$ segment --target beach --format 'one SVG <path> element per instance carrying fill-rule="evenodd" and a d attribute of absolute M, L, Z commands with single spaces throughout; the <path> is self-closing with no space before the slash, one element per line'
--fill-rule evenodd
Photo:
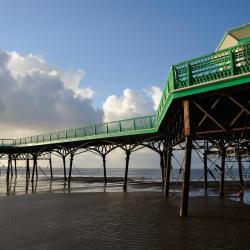
<path fill-rule="evenodd" d="M 109 177 L 106 188 L 101 177 L 73 177 L 70 187 L 60 176 L 52 181 L 44 176 L 40 176 L 37 182 L 26 182 L 24 176 L 13 177 L 7 185 L 5 175 L 0 178 L 0 221 L 1 249 L 249 249 L 246 239 L 250 236 L 248 228 L 250 213 L 247 196 L 242 200 L 236 195 L 238 188 L 234 182 L 228 182 L 226 191 L 228 195 L 224 198 L 218 198 L 218 182 L 209 182 L 209 187 L 206 196 L 202 187 L 202 181 L 190 182 L 189 216 L 185 218 L 179 218 L 180 188 L 180 183 L 171 182 L 170 198 L 163 198 L 161 183 L 146 179 L 139 181 L 139 179 L 129 178 L 127 193 L 122 191 L 123 182 L 121 177 Z"/>
<path fill-rule="evenodd" d="M 163 199 L 161 192 L 131 192 L 101 193 L 94 193 L 40 194 L 33 195 L 7 196 L 0 198 L 0 221 L 1 249 L 249 249 L 248 238 L 250 237 L 249 226 L 250 211 L 248 205 L 216 197 L 194 197 L 190 198 L 189 218 L 179 218 L 179 199 Z"/>

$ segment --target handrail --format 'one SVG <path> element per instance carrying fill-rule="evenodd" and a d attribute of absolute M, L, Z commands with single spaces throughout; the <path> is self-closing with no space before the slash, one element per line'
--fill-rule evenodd
<path fill-rule="evenodd" d="M 0 139 L 0 145 L 3 147 L 12 147 L 14 144 L 14 139 Z"/>
<path fill-rule="evenodd" d="M 169 73 L 158 108 L 157 113 L 157 124 L 164 110 L 168 95 L 170 91 L 195 85 L 201 84 L 207 82 L 221 79 L 232 76 L 239 75 L 245 73 L 250 72 L 250 43 L 246 43 L 212 53 L 177 64 L 172 66 Z"/>
<path fill-rule="evenodd" d="M 59 140 L 63 140 L 81 137 L 92 136 L 107 134 L 111 134 L 123 132 L 134 131 L 138 131 L 146 129 L 151 129 L 155 128 L 156 122 L 156 115 L 146 116 L 129 119 L 100 124 L 92 125 L 74 129 L 70 129 L 58 131 L 46 134 L 42 134 L 34 136 L 27 137 L 15 139 L 13 141 L 13 145 L 19 145 L 35 143 L 39 143 L 52 141 Z"/>

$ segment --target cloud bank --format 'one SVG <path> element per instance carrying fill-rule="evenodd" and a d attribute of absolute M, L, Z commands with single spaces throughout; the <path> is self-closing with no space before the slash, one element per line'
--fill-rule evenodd
<path fill-rule="evenodd" d="M 51 65 L 44 59 L 40 56 L 30 54 L 23 56 L 16 52 L 8 52 L 0 51 L 0 115 L 1 119 L 0 128 L 0 137 L 4 138 L 8 137 L 12 138 L 61 129 L 65 128 L 85 126 L 85 125 L 105 122 L 145 115 L 149 115 L 154 113 L 158 105 L 161 95 L 161 90 L 155 86 L 142 91 L 138 91 L 130 89 L 125 89 L 121 96 L 111 95 L 106 98 L 101 108 L 94 108 L 92 99 L 94 92 L 90 86 L 83 87 L 79 86 L 86 73 L 83 69 L 72 71 L 63 70 Z"/>
<path fill-rule="evenodd" d="M 24 57 L 15 52 L 0 52 L 0 106 L 1 128 L 10 128 L 13 132 L 12 137 L 17 135 L 13 131 L 25 132 L 31 134 L 31 131 L 45 131 L 69 127 L 83 126 L 84 124 L 97 123 L 102 122 L 103 114 L 102 109 L 93 109 L 91 97 L 95 94 L 89 87 L 85 88 L 80 88 L 80 81 L 84 74 L 83 70 L 74 71 L 70 72 L 61 70 L 49 65 L 43 58 L 30 54 Z"/>

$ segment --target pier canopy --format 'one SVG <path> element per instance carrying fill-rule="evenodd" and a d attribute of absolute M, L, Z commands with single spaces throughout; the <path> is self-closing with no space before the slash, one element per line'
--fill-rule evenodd
<path fill-rule="evenodd" d="M 225 49 L 242 44 L 250 42 L 250 23 L 243 25 L 229 30 L 225 33 L 223 37 L 216 50 L 217 51 L 219 51 Z"/>

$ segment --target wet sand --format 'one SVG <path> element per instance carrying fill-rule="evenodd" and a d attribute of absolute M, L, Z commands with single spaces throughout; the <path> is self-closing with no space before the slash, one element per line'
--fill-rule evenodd
<path fill-rule="evenodd" d="M 194 197 L 190 199 L 189 218 L 179 218 L 179 199 L 163 199 L 161 192 L 127 192 L 103 193 L 67 193 L 51 194 L 47 193 L 0 197 L 0 229 L 1 249 L 200 249 L 249 249 L 249 244 L 250 233 L 249 229 L 250 217 L 250 209 L 248 205 L 216 197 Z"/>

